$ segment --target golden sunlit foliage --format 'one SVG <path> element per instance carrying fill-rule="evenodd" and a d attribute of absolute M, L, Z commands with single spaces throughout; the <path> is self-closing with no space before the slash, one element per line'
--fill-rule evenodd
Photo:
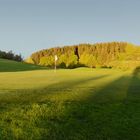
<path fill-rule="evenodd" d="M 124 42 L 111 42 L 110 43 L 106 43 L 86 44 L 82 44 L 71 46 L 67 46 L 54 48 L 43 50 L 42 50 L 31 55 L 31 59 L 33 60 L 35 64 L 43 65 L 52 67 L 53 65 L 54 67 L 54 55 L 56 55 L 58 56 L 58 60 L 57 65 L 59 67 L 68 68 L 72 68 L 81 66 L 92 67 L 90 68 L 99 67 L 114 67 L 121 68 L 126 66 L 127 63 L 127 68 L 134 68 L 139 65 L 140 57 L 140 48 L 135 46 L 132 44 Z"/>

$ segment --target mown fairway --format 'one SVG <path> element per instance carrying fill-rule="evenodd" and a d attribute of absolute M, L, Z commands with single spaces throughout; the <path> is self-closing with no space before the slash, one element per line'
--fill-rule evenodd
<path fill-rule="evenodd" d="M 140 79 L 139 68 L 134 71 L 126 71 L 106 69 L 94 69 L 82 68 L 70 70 L 58 70 L 55 74 L 54 70 L 48 70 L 41 68 L 44 70 L 34 70 L 36 69 L 40 69 L 35 67 L 32 72 L 29 65 L 29 72 L 27 66 L 25 70 L 16 63 L 15 68 L 19 67 L 19 69 L 15 69 L 15 73 L 13 68 L 9 67 L 5 70 L 9 72 L 4 72 L 4 64 L 0 65 L 0 131 L 0 139 L 17 140 L 37 140 L 41 139 L 48 140 L 140 140 Z"/>

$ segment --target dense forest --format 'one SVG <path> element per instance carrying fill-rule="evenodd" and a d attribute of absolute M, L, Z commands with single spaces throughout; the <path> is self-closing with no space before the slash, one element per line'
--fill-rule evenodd
<path fill-rule="evenodd" d="M 0 50 L 0 58 L 12 60 L 20 62 L 24 60 L 23 59 L 21 55 L 19 54 L 20 55 L 16 54 L 15 54 L 11 51 L 7 52 L 3 51 Z"/>
<path fill-rule="evenodd" d="M 106 43 L 86 44 L 82 44 L 70 46 L 59 47 L 42 50 L 34 53 L 25 61 L 29 63 L 34 63 L 34 64 L 47 66 L 52 67 L 54 67 L 54 56 L 56 55 L 58 56 L 57 67 L 64 68 L 72 68 L 84 66 L 93 68 L 102 67 L 110 68 L 114 67 L 126 69 L 129 68 L 134 68 L 140 65 L 140 48 L 132 44 L 124 42 L 108 42 L 110 43 Z"/>

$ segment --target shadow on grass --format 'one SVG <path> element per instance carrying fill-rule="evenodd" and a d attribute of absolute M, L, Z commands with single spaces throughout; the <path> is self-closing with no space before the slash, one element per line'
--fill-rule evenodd
<path fill-rule="evenodd" d="M 4 125 L 0 126 L 0 137 L 1 139 L 1 135 L 7 139 L 7 133 L 10 137 L 11 139 L 15 139 L 15 133 L 10 131 L 14 128 L 12 128 L 15 121 L 17 125 L 19 121 L 20 122 L 21 122 L 20 126 L 17 126 L 17 128 L 23 129 L 24 133 L 29 135 L 28 138 L 33 139 L 36 139 L 38 135 L 38 139 L 47 139 L 51 140 L 56 139 L 60 140 L 58 139 L 64 140 L 62 139 L 67 139 L 65 134 L 70 131 L 69 129 L 71 128 L 71 124 L 74 121 L 70 121 L 70 124 L 68 119 L 72 119 L 74 118 L 69 118 L 69 115 L 71 115 L 73 106 L 76 103 L 76 107 L 78 102 L 69 102 L 68 107 L 67 105 L 68 101 L 62 103 L 64 104 L 61 106 L 61 103 L 57 102 L 53 102 L 48 99 L 44 98 L 44 96 L 55 94 L 54 95 L 59 94 L 59 92 L 62 92 L 64 96 L 64 94 L 71 94 L 71 90 L 77 86 L 82 84 L 88 82 L 96 80 L 101 79 L 107 76 L 108 75 L 103 75 L 103 76 L 84 78 L 77 80 L 76 80 L 54 84 L 42 89 L 34 90 L 22 90 L 14 91 L 10 93 L 6 97 L 4 96 L 0 98 L 0 105 L 1 111 L 0 113 L 4 114 L 2 118 L 0 116 L 0 122 Z M 20 139 L 27 138 L 26 135 L 23 135 L 19 134 L 18 138 Z M 40 128 L 42 128 L 41 132 L 36 134 L 36 130 Z M 56 112 L 60 105 L 61 108 L 59 112 Z M 23 124 L 26 123 L 26 127 L 22 127 L 21 124 Z M 64 111 L 64 115 L 63 113 L 61 117 L 61 111 Z M 46 113 L 47 110 L 50 110 L 50 113 Z M 65 126 L 65 125 L 68 120 L 68 126 Z M 9 127 L 5 128 L 6 125 L 9 125 Z M 2 134 L 4 130 L 6 134 Z M 34 120 L 38 120 L 35 123 Z M 39 112 L 43 110 L 43 112 Z M 27 117 L 26 119 L 23 117 Z M 65 128 L 67 128 L 66 132 Z M 42 114 L 41 116 L 39 115 Z"/>
<path fill-rule="evenodd" d="M 121 77 L 118 79 L 109 84 L 85 101 L 84 102 L 74 103 L 70 104 L 66 110 L 67 121 L 64 122 L 67 123 L 63 125 L 62 134 L 65 133 L 65 135 L 69 136 L 68 140 L 69 139 L 77 139 L 82 140 L 80 139 L 95 140 L 104 140 L 102 139 L 109 140 L 107 139 L 114 140 L 136 140 L 140 139 L 140 80 L 139 76 L 140 72 L 140 68 L 137 68 L 133 73 L 132 77 Z"/>
<path fill-rule="evenodd" d="M 127 99 L 129 102 L 129 99 L 131 103 L 134 99 L 134 103 L 140 102 L 140 67 L 138 67 L 134 70 L 133 75 L 133 77 L 132 77 L 130 85 L 128 89 L 128 94 L 127 97 L 128 95 Z"/>
<path fill-rule="evenodd" d="M 10 101 L 10 98 L 8 99 L 1 98 L 0 103 L 2 106 L 2 103 L 13 103 L 13 101 L 16 105 L 25 104 L 30 104 L 34 103 L 38 104 L 37 108 L 40 112 L 42 106 L 48 104 L 49 101 L 55 108 L 51 108 L 51 112 L 45 114 L 46 108 L 42 111 L 44 111 L 39 117 L 37 113 L 35 117 L 39 120 L 37 120 L 34 125 L 38 128 L 43 128 L 39 135 L 40 139 L 57 140 L 135 140 L 140 139 L 140 98 L 139 100 L 140 95 L 139 93 L 140 89 L 139 82 L 140 84 L 139 73 L 138 67 L 134 72 L 132 76 L 125 77 L 121 77 L 105 86 L 100 90 L 93 94 L 90 94 L 90 96 L 84 100 L 67 100 L 61 103 L 54 103 L 45 98 L 46 95 L 53 95 L 51 94 L 57 95 L 58 93 L 71 94 L 75 90 L 78 85 L 85 84 L 105 77 L 109 75 L 106 75 L 97 77 L 82 79 L 54 84 L 42 89 L 32 91 L 20 90 L 16 92 L 21 94 L 17 95 L 14 90 L 15 97 Z M 87 94 L 92 91 L 87 88 L 88 89 L 83 91 Z M 31 132 L 36 135 L 34 131 L 30 129 Z M 45 128 L 48 131 L 44 131 Z M 94 84 L 93 87 L 94 90 Z"/>
<path fill-rule="evenodd" d="M 2 94 L 1 93 L 0 100 L 0 104 L 5 103 L 19 103 L 23 104 L 32 103 L 42 103 L 47 101 L 51 98 L 47 98 L 50 96 L 48 95 L 53 96 L 58 95 L 62 93 L 63 94 L 62 96 L 66 94 L 72 94 L 72 93 L 77 86 L 83 84 L 87 82 L 93 81 L 109 76 L 107 75 L 103 75 L 101 76 L 93 77 L 77 79 L 75 80 L 70 80 L 66 82 L 59 82 L 48 86 L 43 88 L 37 89 L 29 89 L 15 90 L 9 91 L 6 93 Z M 6 94 L 6 96 L 4 95 Z"/>

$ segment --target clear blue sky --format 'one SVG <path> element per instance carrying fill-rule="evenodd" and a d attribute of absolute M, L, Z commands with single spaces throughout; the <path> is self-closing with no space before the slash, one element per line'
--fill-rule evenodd
<path fill-rule="evenodd" d="M 84 43 L 94 43 L 98 42 L 119 41 L 124 41 L 131 42 L 135 44 L 140 45 L 140 0 L 0 0 L 0 50 L 12 50 L 17 53 L 21 53 L 25 57 L 29 56 L 32 52 L 37 51 L 41 49 L 59 46 L 75 44 Z"/>

